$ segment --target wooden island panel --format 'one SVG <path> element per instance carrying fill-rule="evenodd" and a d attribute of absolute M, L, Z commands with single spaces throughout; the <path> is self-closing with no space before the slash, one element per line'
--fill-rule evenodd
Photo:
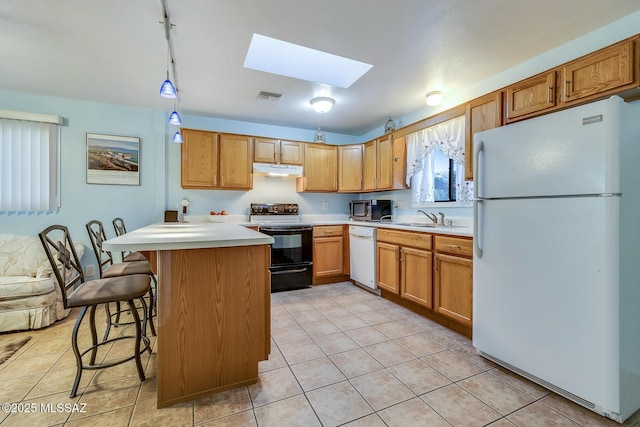
<path fill-rule="evenodd" d="M 270 351 L 270 278 L 268 269 L 270 254 L 268 245 L 228 247 L 158 251 L 160 284 L 157 293 L 158 308 L 157 331 L 158 374 L 157 407 L 161 408 L 180 402 L 194 399 L 202 395 L 254 383 L 258 380 L 258 362 L 267 359 Z"/>

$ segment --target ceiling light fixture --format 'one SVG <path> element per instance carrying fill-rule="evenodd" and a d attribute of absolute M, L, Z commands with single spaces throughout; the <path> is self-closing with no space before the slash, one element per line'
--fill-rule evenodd
<path fill-rule="evenodd" d="M 441 91 L 431 91 L 433 92 L 429 92 L 426 96 L 426 101 L 427 105 L 431 106 L 435 106 L 440 104 L 443 100 L 443 95 Z"/>
<path fill-rule="evenodd" d="M 173 136 L 172 141 L 176 143 L 183 143 L 183 138 L 180 131 L 178 129 Z"/>
<path fill-rule="evenodd" d="M 167 67 L 167 76 L 166 80 L 162 83 L 160 90 L 160 95 L 166 98 L 176 98 L 177 93 L 175 87 L 169 78 L 169 71 Z"/>
<path fill-rule="evenodd" d="M 172 125 L 179 126 L 182 124 L 181 118 L 178 112 L 177 111 L 177 102 L 178 101 L 174 100 L 174 108 L 173 112 L 169 115 L 168 123 Z"/>
<path fill-rule="evenodd" d="M 169 116 L 168 121 L 169 125 L 180 126 L 183 124 L 177 108 L 179 91 L 178 86 L 177 70 L 175 58 L 175 54 L 173 44 L 171 37 L 171 32 L 174 26 L 170 20 L 168 12 L 167 0 L 161 0 L 161 4 L 163 9 L 163 20 L 160 22 L 163 26 L 167 43 L 167 77 L 161 86 L 160 95 L 166 98 L 174 98 L 174 106 L 173 110 Z M 172 141 L 176 143 L 183 143 L 183 138 L 179 128 L 172 137 Z M 175 84 L 170 80 L 169 73 L 170 63 Z"/>
<path fill-rule="evenodd" d="M 311 100 L 310 103 L 316 112 L 320 113 L 324 113 L 330 111 L 333 106 L 335 102 L 333 98 L 327 97 L 318 97 Z"/>

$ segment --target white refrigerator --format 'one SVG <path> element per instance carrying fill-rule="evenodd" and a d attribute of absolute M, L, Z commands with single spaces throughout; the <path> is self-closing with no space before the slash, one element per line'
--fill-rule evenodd
<path fill-rule="evenodd" d="M 640 408 L 640 105 L 627 104 L 616 97 L 474 134 L 474 183 L 476 195 L 474 205 L 473 344 L 482 355 L 598 413 L 621 422 Z"/>

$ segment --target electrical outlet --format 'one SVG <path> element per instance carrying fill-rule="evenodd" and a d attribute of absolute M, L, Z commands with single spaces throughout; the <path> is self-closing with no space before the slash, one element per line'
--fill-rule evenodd
<path fill-rule="evenodd" d="M 96 271 L 96 266 L 94 265 L 86 265 L 85 268 L 85 275 L 87 276 L 91 276 L 91 277 L 95 276 Z"/>
<path fill-rule="evenodd" d="M 322 209 L 323 211 L 327 211 L 329 208 L 329 203 L 328 201 L 324 201 L 322 204 Z"/>

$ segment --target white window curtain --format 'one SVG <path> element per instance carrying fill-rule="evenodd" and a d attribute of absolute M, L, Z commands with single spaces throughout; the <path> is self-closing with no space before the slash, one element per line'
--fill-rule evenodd
<path fill-rule="evenodd" d="M 465 140 L 465 117 L 461 116 L 407 135 L 407 168 L 406 183 L 412 187 L 412 203 L 425 203 L 434 202 L 434 160 L 432 154 L 435 150 L 439 150 L 453 160 L 455 165 L 456 189 L 456 201 L 472 201 L 472 182 L 465 182 L 464 177 L 465 154 L 464 150 Z"/>
<path fill-rule="evenodd" d="M 60 207 L 59 158 L 59 140 L 61 117 L 54 116 L 6 111 L 0 111 L 0 212 L 20 212 L 29 213 L 54 211 Z"/>

